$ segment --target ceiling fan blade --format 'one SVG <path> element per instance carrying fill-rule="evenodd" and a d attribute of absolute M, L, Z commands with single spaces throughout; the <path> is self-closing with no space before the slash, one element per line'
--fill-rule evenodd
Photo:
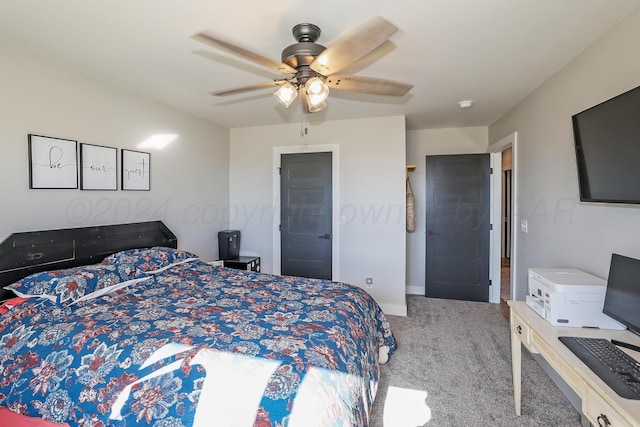
<path fill-rule="evenodd" d="M 380 95 L 399 96 L 403 96 L 414 86 L 411 84 L 375 78 L 356 76 L 332 76 L 327 77 L 325 82 L 328 87 L 332 89 L 371 94 Z"/>
<path fill-rule="evenodd" d="M 242 87 L 223 91 L 217 92 L 212 92 L 211 95 L 218 96 L 227 96 L 262 89 L 269 88 L 282 85 L 288 81 L 285 79 L 281 80 L 277 80 L 260 84 Z"/>
<path fill-rule="evenodd" d="M 259 54 L 220 39 L 208 32 L 203 32 L 192 36 L 193 39 L 215 47 L 220 47 L 251 61 L 261 65 L 284 73 L 295 74 L 298 70 L 284 63 L 275 61 Z"/>
<path fill-rule="evenodd" d="M 399 29 L 383 18 L 378 16 L 364 23 L 340 37 L 319 55 L 315 59 L 310 66 L 315 71 L 321 74 L 326 75 L 333 74 L 343 69 L 350 64 L 375 49 L 383 43 Z"/>

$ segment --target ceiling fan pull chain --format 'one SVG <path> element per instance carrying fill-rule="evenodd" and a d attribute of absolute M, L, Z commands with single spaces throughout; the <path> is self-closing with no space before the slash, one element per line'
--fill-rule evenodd
<path fill-rule="evenodd" d="M 303 110 L 301 120 L 300 136 L 300 139 L 303 139 L 305 135 L 309 134 L 308 133 L 308 130 L 306 116 L 305 112 Z"/>

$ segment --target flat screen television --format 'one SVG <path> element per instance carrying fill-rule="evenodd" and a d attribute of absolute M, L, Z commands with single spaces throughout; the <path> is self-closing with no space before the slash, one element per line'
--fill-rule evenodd
<path fill-rule="evenodd" d="M 578 175 L 580 200 L 586 202 L 595 202 L 640 204 L 640 86 L 572 116 L 573 128 Z"/>
<path fill-rule="evenodd" d="M 605 314 L 621 323 L 633 332 L 640 335 L 640 260 L 616 254 L 612 254 L 610 268 L 605 295 L 603 310 Z"/>

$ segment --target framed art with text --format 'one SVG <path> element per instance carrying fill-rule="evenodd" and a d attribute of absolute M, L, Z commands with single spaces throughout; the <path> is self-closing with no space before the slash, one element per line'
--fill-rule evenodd
<path fill-rule="evenodd" d="M 28 141 L 29 165 L 29 189 L 78 189 L 77 156 L 77 141 L 65 139 L 32 134 L 28 134 Z"/>
<path fill-rule="evenodd" d="M 146 191 L 150 190 L 150 153 L 121 149 L 121 160 L 122 164 L 121 171 L 121 186 L 122 190 L 137 190 Z"/>
<path fill-rule="evenodd" d="M 117 190 L 117 149 L 112 147 L 107 147 L 81 143 L 80 146 L 80 190 Z"/>

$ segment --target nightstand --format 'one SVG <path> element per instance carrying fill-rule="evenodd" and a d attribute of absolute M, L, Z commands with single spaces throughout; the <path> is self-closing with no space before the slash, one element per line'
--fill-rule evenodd
<path fill-rule="evenodd" d="M 248 256 L 239 256 L 239 257 L 227 260 L 224 260 L 224 266 L 226 267 L 244 270 L 251 271 L 260 272 L 260 257 Z"/>

